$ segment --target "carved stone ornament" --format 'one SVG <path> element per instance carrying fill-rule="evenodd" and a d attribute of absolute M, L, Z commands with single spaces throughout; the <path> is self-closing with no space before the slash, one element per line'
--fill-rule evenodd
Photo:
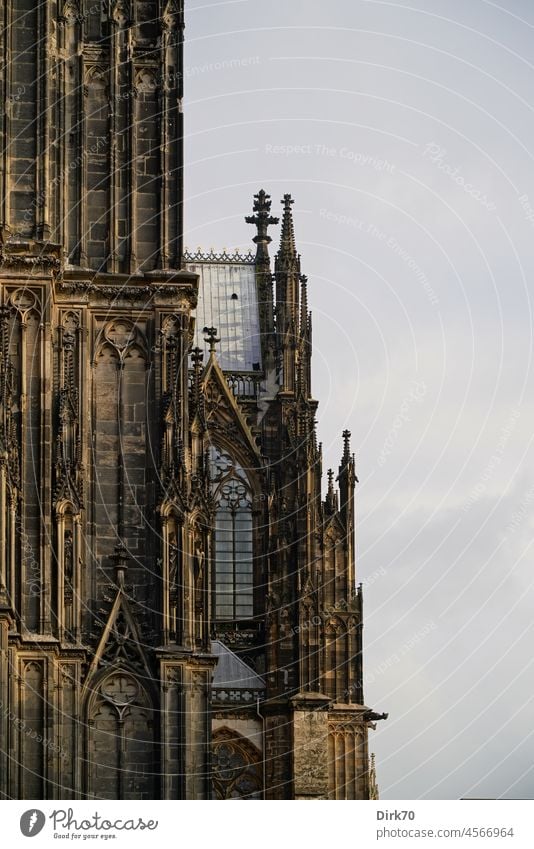
<path fill-rule="evenodd" d="M 180 20 L 180 9 L 177 0 L 169 0 L 165 6 L 162 18 L 163 26 L 169 30 L 174 30 L 178 28 Z"/>
<path fill-rule="evenodd" d="M 114 346 L 117 350 L 122 351 L 128 347 L 134 340 L 136 335 L 136 329 L 131 321 L 124 319 L 118 319 L 108 323 L 104 329 L 104 336 L 107 341 Z"/>
<path fill-rule="evenodd" d="M 129 12 L 129 4 L 123 0 L 116 0 L 112 5 L 111 13 L 113 21 L 120 27 L 124 27 L 128 24 L 130 19 Z"/>
<path fill-rule="evenodd" d="M 73 0 L 66 0 L 62 7 L 61 19 L 68 24 L 72 25 L 82 20 L 82 17 L 78 3 Z"/>
<path fill-rule="evenodd" d="M 30 290 L 25 288 L 21 288 L 12 293 L 10 300 L 11 304 L 19 312 L 24 315 L 26 313 L 37 306 L 37 299 L 35 293 Z"/>
<path fill-rule="evenodd" d="M 181 683 L 182 677 L 180 668 L 167 667 L 166 672 L 166 679 L 168 684 L 177 685 Z"/>
<path fill-rule="evenodd" d="M 154 70 L 150 68 L 142 68 L 137 72 L 135 82 L 135 87 L 138 92 L 155 92 L 158 86 L 157 76 Z"/>
<path fill-rule="evenodd" d="M 138 700 L 140 689 L 138 684 L 132 676 L 119 670 L 118 672 L 106 678 L 100 688 L 100 692 L 104 699 L 116 709 L 121 719 L 128 708 Z"/>

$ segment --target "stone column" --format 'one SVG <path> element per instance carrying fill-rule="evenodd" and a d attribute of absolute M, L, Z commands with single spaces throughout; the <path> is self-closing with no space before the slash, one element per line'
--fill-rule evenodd
<path fill-rule="evenodd" d="M 161 766 L 162 778 L 161 795 L 163 799 L 175 800 L 184 798 L 184 736 L 183 683 L 184 669 L 182 665 L 171 663 L 163 663 L 161 674 L 161 685 L 162 725 L 161 731 L 162 749 L 162 762 Z"/>
<path fill-rule="evenodd" d="M 206 656 L 205 662 L 196 662 L 186 670 L 188 681 L 185 693 L 185 726 L 186 730 L 185 745 L 186 754 L 185 763 L 185 798 L 189 800 L 211 799 L 210 749 L 211 737 L 210 685 L 216 659 Z"/>
<path fill-rule="evenodd" d="M 9 690 L 9 669 L 8 636 L 12 621 L 11 617 L 7 610 L 0 608 L 0 742 L 0 786 L 2 793 L 0 797 L 7 798 L 9 791 L 8 736 L 10 721 Z"/>

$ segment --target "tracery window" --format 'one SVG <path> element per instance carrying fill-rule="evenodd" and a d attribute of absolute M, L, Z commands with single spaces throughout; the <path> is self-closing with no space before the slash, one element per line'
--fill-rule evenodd
<path fill-rule="evenodd" d="M 214 731 L 212 747 L 213 785 L 215 798 L 220 800 L 233 799 L 247 799 L 252 800 L 261 798 L 262 786 L 261 755 L 254 745 L 237 733 L 226 729 Z"/>
<path fill-rule="evenodd" d="M 90 697 L 87 728 L 88 774 L 89 798 L 110 799 L 140 799 L 155 798 L 157 772 L 154 762 L 154 731 L 151 699 L 141 683 L 126 669 L 117 668 L 95 687 Z"/>
<path fill-rule="evenodd" d="M 253 614 L 253 546 L 252 500 L 249 480 L 243 468 L 228 455 L 213 446 L 211 452 L 211 475 L 213 492 L 217 506 L 215 524 L 215 574 L 214 578 L 215 594 L 215 619 L 232 621 L 251 618 Z"/>

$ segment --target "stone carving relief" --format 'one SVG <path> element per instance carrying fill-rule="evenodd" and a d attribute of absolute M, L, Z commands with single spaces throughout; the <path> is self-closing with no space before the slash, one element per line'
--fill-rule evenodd
<path fill-rule="evenodd" d="M 124 27 L 129 23 L 130 15 L 129 4 L 123 0 L 116 0 L 112 3 L 111 10 L 111 15 L 114 22 L 120 27 Z"/>

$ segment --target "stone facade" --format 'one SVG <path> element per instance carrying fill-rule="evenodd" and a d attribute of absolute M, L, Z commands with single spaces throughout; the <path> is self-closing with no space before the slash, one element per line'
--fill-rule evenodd
<path fill-rule="evenodd" d="M 290 196 L 284 197 L 280 247 L 272 270 L 268 251 L 271 201 L 263 191 L 256 196 L 252 217 L 256 256 L 182 255 L 182 76 L 183 9 L 181 1 L 125 2 L 0 0 L 1 93 L 7 105 L 0 125 L 0 796 L 23 799 L 368 798 L 377 794 L 367 752 L 367 731 L 377 717 L 362 702 L 362 598 L 354 573 L 354 457 L 345 431 L 336 493 L 331 472 L 325 499 L 321 494 L 321 451 L 314 432 L 317 403 L 311 396 L 311 319 L 295 241 Z M 219 306 L 199 338 L 197 314 L 207 315 L 216 299 Z"/>

